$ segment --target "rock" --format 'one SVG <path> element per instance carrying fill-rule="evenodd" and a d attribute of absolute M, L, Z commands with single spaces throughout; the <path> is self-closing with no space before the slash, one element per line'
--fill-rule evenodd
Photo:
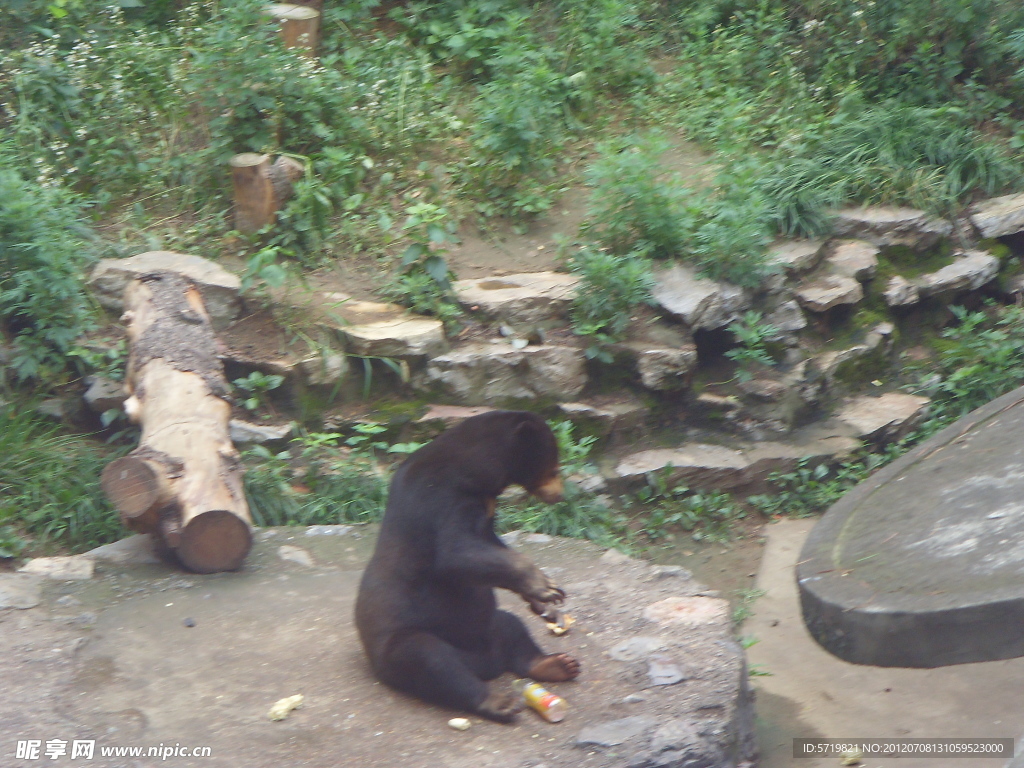
<path fill-rule="evenodd" d="M 325 350 L 301 361 L 297 364 L 303 372 L 308 384 L 315 386 L 333 386 L 344 380 L 350 370 L 347 356 L 339 351 Z"/>
<path fill-rule="evenodd" d="M 661 637 L 641 636 L 632 637 L 619 643 L 607 651 L 607 655 L 615 661 L 626 662 L 642 660 L 664 649 L 666 643 Z"/>
<path fill-rule="evenodd" d="M 383 357 L 406 359 L 432 356 L 443 352 L 446 347 L 443 325 L 439 320 L 409 314 L 368 324 L 343 326 L 339 329 L 347 340 L 349 353 L 358 356 Z"/>
<path fill-rule="evenodd" d="M 816 356 L 812 361 L 815 366 L 822 374 L 828 386 L 832 386 L 836 380 L 841 368 L 846 364 L 873 354 L 889 340 L 891 340 L 891 333 L 882 333 L 876 328 L 869 332 L 862 343 L 844 349 L 827 351 Z M 882 330 L 889 330 L 890 324 L 881 324 L 885 326 Z"/>
<path fill-rule="evenodd" d="M 103 259 L 97 264 L 87 282 L 102 306 L 117 311 L 123 311 L 123 291 L 129 282 L 147 273 L 159 270 L 175 272 L 193 281 L 200 292 L 214 328 L 223 330 L 237 315 L 241 306 L 240 290 L 241 284 L 239 278 L 216 263 L 198 256 L 167 251 L 150 251 L 125 259 Z"/>
<path fill-rule="evenodd" d="M 294 429 L 294 423 L 290 422 L 285 424 L 273 425 L 265 425 L 232 418 L 229 423 L 229 435 L 232 442 L 236 444 L 262 444 L 281 440 L 290 436 Z"/>
<path fill-rule="evenodd" d="M 68 415 L 68 408 L 64 398 L 55 397 L 53 398 L 47 398 L 39 402 L 35 409 L 40 414 L 46 417 L 57 420 L 64 420 Z"/>
<path fill-rule="evenodd" d="M 425 414 L 415 421 L 419 424 L 430 425 L 445 429 L 456 425 L 468 418 L 488 412 L 495 409 L 485 406 L 477 406 L 471 407 L 463 406 L 430 404 Z"/>
<path fill-rule="evenodd" d="M 853 278 L 836 275 L 828 275 L 810 283 L 799 286 L 794 292 L 797 299 L 802 306 L 814 312 L 823 312 L 840 305 L 854 305 L 863 299 L 863 290 L 860 283 Z"/>
<path fill-rule="evenodd" d="M 999 260 L 986 251 L 965 251 L 951 264 L 935 272 L 921 277 L 917 282 L 921 295 L 927 297 L 962 290 L 976 290 L 995 278 L 999 270 Z"/>
<path fill-rule="evenodd" d="M 789 390 L 784 383 L 771 379 L 766 379 L 762 378 L 741 382 L 736 386 L 740 391 L 747 396 L 763 402 L 777 402 L 783 399 L 783 398 Z"/>
<path fill-rule="evenodd" d="M 854 427 L 858 436 L 865 439 L 883 438 L 887 440 L 896 439 L 910 430 L 925 414 L 930 402 L 929 398 L 898 392 L 889 392 L 878 397 L 864 396 L 848 400 L 835 415 L 837 419 Z"/>
<path fill-rule="evenodd" d="M 660 726 L 652 737 L 651 747 L 654 752 L 662 752 L 670 750 L 685 750 L 699 744 L 701 739 L 693 723 L 682 719 L 675 719 Z"/>
<path fill-rule="evenodd" d="M 0 609 L 12 608 L 17 609 L 29 609 L 39 605 L 41 598 L 41 577 L 27 573 L 0 573 Z"/>
<path fill-rule="evenodd" d="M 673 685 L 684 680 L 686 676 L 680 666 L 670 656 L 659 655 L 651 658 L 648 662 L 647 672 L 649 681 L 652 686 L 662 686 Z"/>
<path fill-rule="evenodd" d="M 686 388 L 689 383 L 690 375 L 697 367 L 697 350 L 695 345 L 688 345 L 680 349 L 644 349 L 638 352 L 637 367 L 644 387 L 657 391 L 671 391 Z"/>
<path fill-rule="evenodd" d="M 973 207 L 970 217 L 971 221 L 978 230 L 982 238 L 995 238 L 1018 233 L 1024 229 L 1024 194 L 1015 194 L 1003 196 L 980 202 Z"/>
<path fill-rule="evenodd" d="M 664 627 L 674 627 L 678 625 L 695 626 L 720 623 L 729 615 L 729 601 L 721 598 L 701 596 L 689 596 L 687 597 L 672 597 L 664 599 L 647 606 L 642 613 L 644 619 Z"/>
<path fill-rule="evenodd" d="M 659 305 L 694 330 L 703 329 L 709 330 L 724 327 L 734 320 L 745 310 L 749 308 L 749 298 L 741 288 L 699 277 L 693 269 L 682 265 L 676 265 L 655 275 L 656 282 L 652 294 Z"/>
<path fill-rule="evenodd" d="M 827 264 L 833 273 L 841 276 L 853 278 L 861 282 L 865 282 L 873 277 L 877 270 L 879 249 L 870 243 L 859 240 L 843 240 L 836 243 L 827 259 Z"/>
<path fill-rule="evenodd" d="M 694 490 L 759 491 L 765 487 L 769 475 L 794 470 L 802 458 L 813 462 L 832 461 L 845 457 L 861 445 L 849 429 L 837 425 L 836 430 L 822 426 L 811 426 L 794 432 L 786 442 L 764 441 L 739 444 L 735 449 L 703 444 L 688 444 L 672 449 L 656 449 L 639 452 L 626 457 L 615 467 L 618 483 L 629 486 L 646 482 L 647 474 L 667 469 L 670 483 L 686 485 Z"/>
<path fill-rule="evenodd" d="M 102 414 L 113 409 L 120 409 L 123 403 L 127 398 L 123 383 L 94 375 L 90 379 L 88 388 L 83 397 L 88 408 L 95 413 Z"/>
<path fill-rule="evenodd" d="M 459 301 L 465 308 L 480 311 L 490 317 L 513 323 L 533 323 L 566 315 L 571 304 L 579 280 L 579 276 L 548 271 L 544 272 L 504 275 L 499 277 L 459 280 L 452 286 Z"/>
<path fill-rule="evenodd" d="M 836 236 L 854 238 L 867 241 L 879 247 L 901 245 L 921 250 L 931 247 L 954 232 L 952 223 L 941 219 L 936 219 L 917 209 L 886 206 L 869 206 L 844 209 L 836 212 L 833 230 Z"/>
<path fill-rule="evenodd" d="M 789 273 L 798 273 L 810 271 L 817 266 L 823 253 L 824 241 L 818 240 L 790 240 L 779 242 L 769 247 L 766 260 L 769 265 L 777 265 Z"/>
<path fill-rule="evenodd" d="M 920 301 L 920 292 L 917 286 L 899 275 L 891 277 L 883 293 L 883 297 L 888 307 L 910 306 L 916 304 Z"/>
<path fill-rule="evenodd" d="M 639 561 L 616 549 L 609 549 L 600 556 L 600 562 L 607 565 L 619 565 L 634 564 Z"/>
<path fill-rule="evenodd" d="M 630 430 L 640 427 L 646 418 L 647 410 L 643 403 L 630 397 L 625 397 L 617 400 L 590 403 L 586 402 L 568 402 L 559 404 L 559 410 L 571 419 L 578 420 L 586 420 L 594 423 L 602 433 Z"/>
<path fill-rule="evenodd" d="M 22 573 L 37 575 L 57 580 L 87 580 L 93 577 L 95 563 L 93 559 L 82 556 L 57 556 L 30 559 L 18 570 Z"/>
<path fill-rule="evenodd" d="M 549 345 L 527 346 L 519 350 L 499 342 L 490 344 L 478 343 L 470 344 L 434 358 L 428 362 L 424 384 L 428 387 L 436 387 L 453 397 L 468 404 L 498 403 L 510 400 L 531 400 L 543 397 L 560 399 L 576 397 L 586 384 L 585 358 L 581 350 L 571 347 Z"/>
<path fill-rule="evenodd" d="M 277 549 L 277 554 L 280 559 L 308 567 L 314 567 L 315 564 L 312 557 L 308 551 L 300 547 L 289 545 L 282 545 Z"/>
<path fill-rule="evenodd" d="M 350 534 L 352 530 L 352 525 L 334 524 L 325 524 L 321 525 L 312 525 L 307 527 L 304 535 L 309 536 L 338 536 Z"/>
<path fill-rule="evenodd" d="M 656 449 L 643 451 L 631 455 L 619 462 L 615 469 L 618 477 L 628 483 L 644 482 L 648 473 L 656 473 L 669 466 L 670 482 L 684 484 L 699 489 L 719 489 L 736 487 L 744 481 L 743 471 L 749 466 L 749 462 L 740 451 L 714 445 L 694 443 L 671 449 Z"/>
<path fill-rule="evenodd" d="M 136 534 L 114 542 L 93 549 L 83 554 L 82 557 L 106 561 L 118 564 L 153 564 L 161 562 L 155 551 L 153 538 L 148 534 Z"/>
<path fill-rule="evenodd" d="M 766 322 L 774 326 L 783 333 L 797 333 L 807 327 L 807 320 L 797 301 L 788 300 L 781 303 L 765 318 Z"/>
<path fill-rule="evenodd" d="M 576 742 L 577 746 L 597 745 L 598 746 L 609 747 L 618 745 L 642 735 L 653 728 L 658 723 L 654 718 L 643 716 L 636 716 L 617 720 L 604 722 L 584 728 L 577 737 Z"/>
<path fill-rule="evenodd" d="M 742 409 L 742 403 L 735 397 L 731 395 L 722 395 L 712 392 L 705 391 L 700 393 L 695 399 L 696 404 L 705 410 L 712 411 L 723 411 L 727 412 Z"/>

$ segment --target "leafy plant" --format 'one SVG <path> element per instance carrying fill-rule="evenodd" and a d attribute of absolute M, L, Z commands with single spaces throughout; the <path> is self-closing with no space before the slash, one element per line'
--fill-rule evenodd
<path fill-rule="evenodd" d="M 392 446 L 376 438 L 387 429 L 378 423 L 363 423 L 355 426 L 353 434 L 341 444 L 343 436 L 339 433 L 307 433 L 291 440 L 289 449 L 275 454 L 262 445 L 246 451 L 244 458 L 250 465 L 245 475 L 245 490 L 255 522 L 260 525 L 303 525 L 371 522 L 380 518 L 386 502 L 388 478 L 376 462 L 377 452 L 405 453 L 415 449 L 411 443 Z"/>
<path fill-rule="evenodd" d="M 921 429 L 929 434 L 980 406 L 1013 389 L 1024 377 L 1024 309 L 1016 306 L 1001 308 L 991 314 L 953 306 L 956 325 L 944 330 L 939 345 L 938 371 L 924 377 L 920 390 L 932 398 L 928 421 Z"/>
<path fill-rule="evenodd" d="M 637 519 L 644 534 L 653 541 L 669 536 L 672 529 L 681 529 L 691 533 L 693 540 L 727 541 L 732 535 L 731 528 L 734 521 L 743 517 L 744 513 L 728 494 L 717 492 L 694 492 L 688 486 L 671 483 L 672 468 L 667 467 L 660 471 L 648 473 L 645 485 L 624 501 L 627 505 L 637 508 L 639 512 Z"/>
<path fill-rule="evenodd" d="M 652 303 L 651 291 L 653 284 L 650 264 L 643 253 L 633 253 L 618 257 L 605 250 L 584 247 L 575 253 L 569 263 L 570 269 L 581 278 L 574 294 L 570 317 L 575 333 L 593 338 L 596 343 L 586 351 L 587 357 L 596 357 L 610 363 L 610 356 L 600 347 L 604 344 L 622 340 L 631 320 L 631 315 L 640 305 Z"/>
<path fill-rule="evenodd" d="M 598 146 L 599 157 L 586 172 L 587 181 L 593 186 L 585 231 L 602 245 L 614 252 L 646 251 L 656 257 L 678 255 L 682 249 L 685 235 L 696 213 L 688 207 L 689 196 L 676 177 L 665 177 L 662 158 L 671 146 L 662 135 L 653 132 L 643 136 L 633 136 L 603 143 Z"/>
<path fill-rule="evenodd" d="M 751 496 L 746 500 L 765 515 L 774 516 L 805 517 L 823 513 L 843 496 L 847 491 L 906 450 L 907 445 L 896 444 L 880 453 L 869 453 L 861 457 L 849 460 L 836 467 L 802 458 L 795 469 L 790 472 L 769 474 L 768 480 L 776 489 L 770 494 Z"/>
<path fill-rule="evenodd" d="M 741 381 L 748 381 L 752 376 L 750 368 L 754 366 L 772 366 L 776 363 L 768 349 L 768 343 L 778 337 L 779 331 L 774 325 L 764 322 L 761 313 L 751 310 L 744 313 L 742 317 L 729 325 L 728 328 L 740 346 L 725 352 L 725 356 L 738 364 L 737 378 Z"/>
<path fill-rule="evenodd" d="M 281 386 L 284 381 L 284 376 L 276 374 L 265 374 L 259 371 L 253 371 L 245 377 L 233 380 L 233 386 L 249 394 L 242 402 L 243 407 L 250 411 L 254 411 L 264 408 L 272 409 L 269 393 Z"/>
<path fill-rule="evenodd" d="M 78 337 L 93 325 L 93 310 L 84 291 L 83 272 L 96 258 L 86 237 L 87 232 L 78 221 L 79 209 L 70 196 L 57 187 L 30 185 L 6 165 L 5 149 L 0 145 L 0 336 L 9 335 L 14 343 L 13 370 L 20 379 L 45 379 L 56 375 L 68 365 L 66 356 Z"/>
<path fill-rule="evenodd" d="M 29 543 L 18 534 L 14 526 L 8 525 L 0 526 L 0 560 L 17 558 L 27 547 Z"/>

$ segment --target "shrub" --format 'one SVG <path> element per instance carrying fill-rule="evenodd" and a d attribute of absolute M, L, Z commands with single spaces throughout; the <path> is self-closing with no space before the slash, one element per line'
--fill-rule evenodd
<path fill-rule="evenodd" d="M 83 289 L 84 272 L 95 258 L 87 238 L 88 230 L 78 221 L 79 209 L 71 197 L 57 186 L 29 184 L 5 164 L 4 148 L 0 146 L 0 334 L 13 336 L 15 351 L 12 368 L 20 379 L 42 379 L 56 374 L 67 366 L 66 355 L 76 339 L 93 324 L 93 312 Z"/>
<path fill-rule="evenodd" d="M 576 334 L 594 337 L 600 342 L 618 341 L 623 337 L 630 322 L 631 316 L 638 306 L 652 302 L 651 291 L 653 284 L 650 263 L 643 253 L 633 253 L 620 257 L 600 249 L 583 248 L 574 255 L 570 262 L 570 269 L 581 277 L 576 289 L 571 310 L 571 320 Z"/>
<path fill-rule="evenodd" d="M 604 143 L 598 146 L 599 157 L 586 172 L 587 181 L 595 188 L 591 195 L 586 232 L 604 246 L 618 253 L 646 249 L 654 257 L 677 255 L 681 251 L 688 224 L 697 216 L 688 206 L 689 196 L 676 177 L 667 177 L 663 172 L 662 157 L 669 149 L 669 142 L 656 132 L 643 136 L 632 136 Z"/>

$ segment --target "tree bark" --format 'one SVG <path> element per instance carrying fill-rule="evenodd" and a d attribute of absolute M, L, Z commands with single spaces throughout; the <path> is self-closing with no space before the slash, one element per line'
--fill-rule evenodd
<path fill-rule="evenodd" d="M 320 15 L 319 10 L 305 5 L 287 4 L 279 3 L 270 6 L 270 14 L 279 21 L 281 37 L 286 48 L 295 49 L 302 55 L 311 58 L 315 56 L 318 39 L 318 30 Z"/>
<path fill-rule="evenodd" d="M 234 194 L 234 227 L 243 234 L 253 234 L 274 222 L 277 213 L 294 192 L 293 183 L 304 174 L 304 166 L 298 161 L 282 155 L 271 165 L 269 155 L 252 153 L 240 153 L 230 160 Z"/>
<path fill-rule="evenodd" d="M 103 471 L 102 486 L 128 528 L 157 535 L 185 567 L 200 574 L 239 569 L 252 544 L 251 520 L 243 490 L 241 463 L 229 437 L 230 393 L 217 352 L 217 341 L 198 290 L 182 276 L 169 272 L 154 272 L 130 283 L 124 292 L 130 352 L 126 384 L 130 396 L 124 407 L 130 419 L 143 427 L 139 447 L 130 454 L 109 464 Z"/>

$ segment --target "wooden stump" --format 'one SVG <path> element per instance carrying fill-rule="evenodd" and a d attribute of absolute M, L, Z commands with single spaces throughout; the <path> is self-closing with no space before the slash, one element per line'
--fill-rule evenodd
<path fill-rule="evenodd" d="M 293 183 L 304 174 L 304 166 L 294 159 L 282 156 L 272 165 L 268 154 L 242 153 L 233 157 L 230 161 L 234 194 L 234 223 L 237 230 L 244 234 L 254 234 L 275 221 L 276 213 L 293 194 Z"/>
<path fill-rule="evenodd" d="M 217 341 L 198 290 L 182 276 L 169 272 L 154 272 L 130 283 L 124 292 L 130 352 L 126 383 L 130 396 L 124 405 L 130 419 L 143 427 L 139 447 L 130 454 L 109 464 L 103 471 L 102 486 L 128 528 L 158 536 L 186 568 L 201 574 L 239 569 L 252 544 L 251 520 L 243 490 L 241 463 L 229 436 L 230 393 L 216 349 Z"/>
<path fill-rule="evenodd" d="M 268 9 L 269 13 L 278 21 L 283 42 L 286 48 L 295 49 L 302 55 L 311 58 L 315 56 L 320 15 L 320 11 L 307 5 L 287 4 L 273 4 Z"/>

